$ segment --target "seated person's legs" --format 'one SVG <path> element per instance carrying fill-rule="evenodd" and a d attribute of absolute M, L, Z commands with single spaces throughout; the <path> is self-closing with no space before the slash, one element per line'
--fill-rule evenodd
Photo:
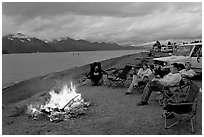
<path fill-rule="evenodd" d="M 141 102 L 140 102 L 136 105 L 147 105 L 148 103 L 149 98 L 153 90 L 154 91 L 160 91 L 164 88 L 163 87 L 159 82 L 155 82 L 151 81 L 149 82 L 148 82 L 143 91 L 142 99 Z"/>
<path fill-rule="evenodd" d="M 133 79 L 126 93 L 127 94 L 131 94 L 134 87 L 135 86 L 146 85 L 148 83 L 149 79 L 149 77 L 147 76 L 142 77 L 144 78 L 140 78 L 136 75 L 133 75 Z"/>
<path fill-rule="evenodd" d="M 149 77 L 147 76 L 145 76 L 142 81 L 139 81 L 138 84 L 137 90 L 141 93 L 142 93 L 144 88 L 149 81 Z"/>
<path fill-rule="evenodd" d="M 141 81 L 141 79 L 138 79 L 140 78 L 136 75 L 133 75 L 133 79 L 126 93 L 127 94 L 131 94 L 133 89 L 134 85 L 138 85 L 138 81 Z"/>
<path fill-rule="evenodd" d="M 93 76 L 91 80 L 92 80 L 93 84 L 93 85 L 97 85 L 98 84 L 98 80 L 97 76 Z"/>
<path fill-rule="evenodd" d="M 138 82 L 143 81 L 143 78 L 139 78 L 136 74 L 135 77 L 133 81 L 134 81 L 134 86 L 138 86 Z"/>
<path fill-rule="evenodd" d="M 93 85 L 98 85 L 100 80 L 101 80 L 102 76 L 98 75 L 93 75 L 91 80 L 93 80 L 91 81 L 95 84 Z"/>

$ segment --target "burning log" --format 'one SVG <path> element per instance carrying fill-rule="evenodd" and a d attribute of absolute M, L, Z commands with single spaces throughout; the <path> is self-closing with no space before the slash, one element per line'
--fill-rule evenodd
<path fill-rule="evenodd" d="M 66 110 L 64 110 L 65 108 L 66 107 L 70 107 L 73 103 L 74 99 L 78 97 L 80 95 L 75 96 L 73 99 L 72 99 L 61 109 L 59 110 L 64 111 Z M 70 104 L 71 104 L 71 105 L 70 106 Z"/>
<path fill-rule="evenodd" d="M 81 98 L 81 94 L 77 93 L 76 92 L 75 86 L 72 85 L 72 83 L 71 82 L 71 87 L 69 89 L 66 84 L 62 89 L 57 95 L 53 90 L 49 92 L 51 96 L 49 101 L 45 103 L 45 105 L 38 106 L 38 108 L 34 108 L 31 103 L 27 108 L 27 113 L 36 119 L 36 117 L 40 114 L 44 114 L 53 122 L 59 122 L 63 120 L 70 119 L 68 118 L 76 117 L 80 115 L 85 114 L 85 110 L 87 110 L 87 107 L 90 106 L 90 103 L 86 102 Z"/>

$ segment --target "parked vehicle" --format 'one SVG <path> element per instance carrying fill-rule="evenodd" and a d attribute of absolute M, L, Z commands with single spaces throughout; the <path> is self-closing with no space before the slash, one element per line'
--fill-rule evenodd
<path fill-rule="evenodd" d="M 168 53 L 173 52 L 173 45 L 165 45 L 167 46 L 162 46 L 161 48 L 161 52 Z"/>
<path fill-rule="evenodd" d="M 190 44 L 186 44 L 178 46 L 178 49 L 175 51 L 174 52 L 172 56 L 158 58 L 154 58 L 153 61 L 155 65 L 159 65 L 162 66 L 163 69 L 165 69 L 169 68 L 170 64 L 175 63 L 186 64 L 184 63 L 189 62 L 191 63 L 191 67 L 198 75 L 202 73 L 202 43 L 194 43 Z"/>

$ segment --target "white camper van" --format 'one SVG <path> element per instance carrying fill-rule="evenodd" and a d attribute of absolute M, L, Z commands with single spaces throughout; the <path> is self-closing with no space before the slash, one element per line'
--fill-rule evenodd
<path fill-rule="evenodd" d="M 175 63 L 180 63 L 185 64 L 187 62 L 191 62 L 191 66 L 198 75 L 202 73 L 202 43 L 194 43 L 190 44 L 186 44 L 178 46 L 178 49 L 175 51 L 174 52 L 172 56 L 158 58 L 154 58 L 153 60 L 155 65 L 160 65 L 164 68 L 169 68 L 170 64 Z"/>

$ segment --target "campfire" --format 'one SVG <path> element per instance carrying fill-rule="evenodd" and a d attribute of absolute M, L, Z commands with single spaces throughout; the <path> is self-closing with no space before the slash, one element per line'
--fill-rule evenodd
<path fill-rule="evenodd" d="M 35 107 L 31 104 L 28 105 L 27 110 L 27 114 L 35 119 L 37 119 L 39 115 L 46 115 L 49 119 L 50 121 L 54 122 L 58 122 L 64 120 L 65 120 L 85 114 L 85 109 L 86 111 L 89 105 L 90 107 L 90 103 L 89 102 L 85 102 L 83 98 L 82 100 L 81 94 L 76 92 L 76 88 L 71 82 L 71 86 L 69 87 L 66 85 L 63 86 L 61 90 L 57 93 L 53 90 L 52 89 L 49 93 L 50 97 L 46 103 L 42 105 L 38 105 Z"/>

